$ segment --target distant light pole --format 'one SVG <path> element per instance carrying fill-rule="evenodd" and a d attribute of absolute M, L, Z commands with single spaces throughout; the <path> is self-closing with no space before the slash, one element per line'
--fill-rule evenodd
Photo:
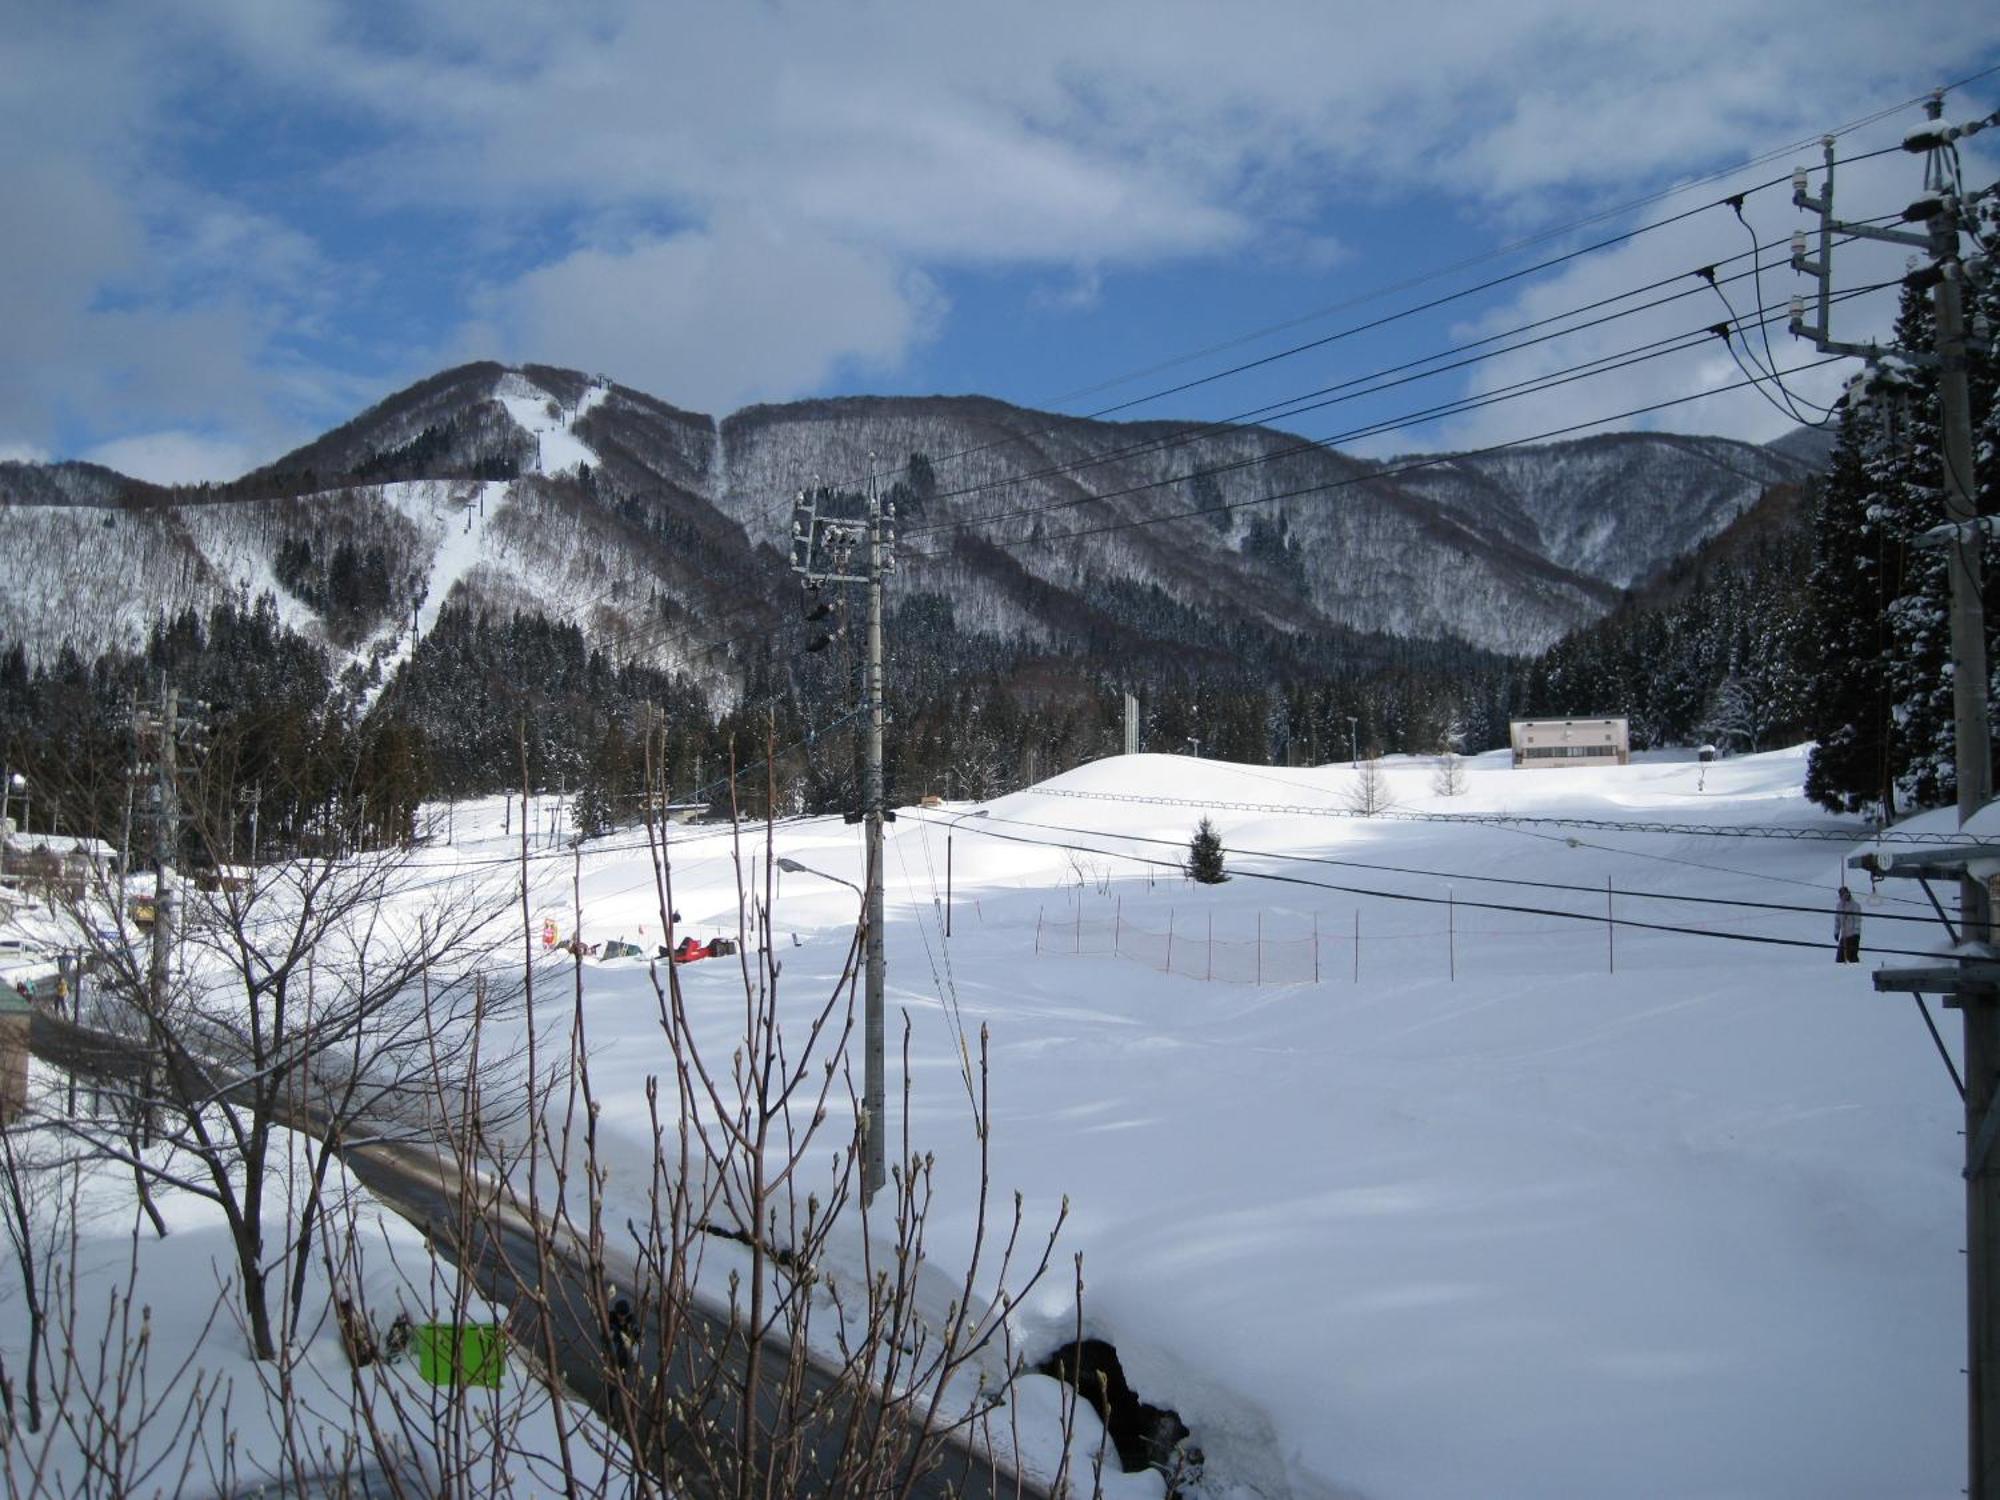
<path fill-rule="evenodd" d="M 813 875 L 853 890 L 862 902 L 864 930 L 874 903 L 869 893 L 853 882 L 786 857 L 780 857 L 775 862 L 780 872 Z M 882 1032 L 879 1027 L 865 1028 L 865 1073 L 869 1079 L 882 1079 L 884 1066 Z M 864 1205 L 872 1198 L 874 1189 L 869 1183 L 871 1162 L 881 1140 L 884 1122 L 871 1115 L 867 1129 L 867 1154 L 870 1160 L 864 1163 Z M 872 939 L 873 934 L 864 931 L 864 939 Z"/>
<path fill-rule="evenodd" d="M 866 893 L 858 885 L 841 877 L 807 866 L 787 857 L 781 857 L 776 860 L 776 867 L 782 872 L 812 874 L 824 879 L 846 886 L 857 894 L 865 897 Z"/>
<path fill-rule="evenodd" d="M 1350 732 L 1351 761 L 1353 765 L 1358 767 L 1358 719 L 1354 716 L 1349 716 Z"/>

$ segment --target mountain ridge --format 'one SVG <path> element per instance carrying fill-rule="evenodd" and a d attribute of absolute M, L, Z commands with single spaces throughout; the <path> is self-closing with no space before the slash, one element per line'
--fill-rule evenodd
<path fill-rule="evenodd" d="M 1727 527 L 1772 487 L 1805 479 L 1811 463 L 1777 448 L 1680 435 L 1606 434 L 1562 443 L 1380 463 L 1319 447 L 1278 429 L 1152 420 L 1113 422 L 1036 411 L 984 396 L 856 396 L 758 404 L 719 417 L 684 410 L 647 393 L 563 367 L 472 362 L 430 375 L 229 485 L 163 490 L 88 464 L 0 464 L 0 530 L 17 554 L 113 560 L 129 588 L 53 620 L 32 618 L 49 590 L 0 590 L 0 634 L 38 654 L 131 639 L 146 612 L 275 587 L 288 614 L 378 672 L 425 608 L 433 578 L 469 601 L 577 617 L 607 646 L 698 669 L 689 635 L 720 636 L 733 618 L 769 625 L 794 585 L 785 560 L 790 495 L 805 484 L 875 475 L 900 509 L 903 602 L 940 599 L 964 635 L 1062 653 L 1135 627 L 1119 614 L 1149 586 L 1216 620 L 1243 620 L 1277 640 L 1357 631 L 1527 655 L 1612 608 L 1625 593 Z M 477 506 L 483 557 L 439 564 L 452 525 L 469 535 Z M 320 601 L 351 593 L 338 630 Z M 349 588 L 354 567 L 372 569 L 367 589 Z"/>

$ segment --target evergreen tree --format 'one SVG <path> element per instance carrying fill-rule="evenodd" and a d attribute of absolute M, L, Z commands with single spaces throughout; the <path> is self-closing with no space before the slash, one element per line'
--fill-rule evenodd
<path fill-rule="evenodd" d="M 1953 695 L 1950 670 L 1948 553 L 1943 549 L 1915 547 L 1913 537 L 1944 519 L 1937 490 L 1941 432 L 1937 382 L 1928 372 L 1913 372 L 1895 432 L 1870 454 L 1871 503 L 1866 522 L 1879 531 L 1885 556 L 1889 559 L 1886 670 L 1897 798 L 1907 808 L 1948 804 L 1956 796 Z M 1919 349 L 1932 346 L 1932 319 L 1927 301 L 1916 291 L 1906 291 L 1896 334 L 1900 347 Z"/>
<path fill-rule="evenodd" d="M 1805 790 L 1809 798 L 1834 811 L 1854 812 L 1871 803 L 1888 804 L 1890 781 L 1889 713 L 1885 665 L 1887 638 L 1884 610 L 1890 596 L 1885 570 L 1886 538 L 1868 523 L 1871 478 L 1862 452 L 1873 426 L 1852 407 L 1843 412 L 1832 462 L 1817 508 L 1812 566 L 1807 586 L 1809 680 L 1807 730 L 1815 743 L 1808 762 Z"/>
<path fill-rule="evenodd" d="M 1202 884 L 1220 884 L 1229 878 L 1225 871 L 1223 849 L 1219 835 L 1208 818 L 1204 817 L 1200 822 L 1191 840 L 1185 870 L 1190 879 Z"/>

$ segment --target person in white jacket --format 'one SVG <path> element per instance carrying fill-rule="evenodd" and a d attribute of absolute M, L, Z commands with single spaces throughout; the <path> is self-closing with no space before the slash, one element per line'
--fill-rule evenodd
<path fill-rule="evenodd" d="M 1858 963 L 1860 950 L 1861 910 L 1850 889 L 1843 885 L 1839 891 L 1836 907 L 1836 963 Z"/>

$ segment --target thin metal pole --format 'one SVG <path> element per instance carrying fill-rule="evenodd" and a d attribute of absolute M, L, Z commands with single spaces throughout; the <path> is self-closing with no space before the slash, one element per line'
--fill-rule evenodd
<path fill-rule="evenodd" d="M 1448 964 L 1450 981 L 1455 982 L 1456 973 L 1455 962 L 1455 891 L 1448 885 Z"/>
<path fill-rule="evenodd" d="M 1205 981 L 1212 981 L 1213 957 L 1213 915 L 1211 910 L 1207 917 L 1207 933 Z"/>
<path fill-rule="evenodd" d="M 947 854 L 945 915 L 944 936 L 948 939 L 952 934 L 952 916 L 953 884 L 952 835 L 947 833 Z"/>
<path fill-rule="evenodd" d="M 1313 957 L 1314 983 L 1318 984 L 1321 978 L 1320 965 L 1320 948 L 1319 915 L 1316 909 L 1313 913 L 1313 945 L 1312 949 Z"/>
<path fill-rule="evenodd" d="M 1261 985 L 1262 928 L 1262 914 L 1260 909 L 1257 915 L 1256 938 L 1255 983 Z"/>
<path fill-rule="evenodd" d="M 1615 974 L 1615 925 L 1613 907 L 1612 877 L 1607 876 L 1606 884 L 1607 894 L 1607 952 L 1608 972 Z"/>
<path fill-rule="evenodd" d="M 1361 934 L 1361 914 L 1357 906 L 1354 916 L 1353 963 L 1353 981 L 1358 984 L 1360 966 Z"/>
<path fill-rule="evenodd" d="M 1170 907 L 1170 920 L 1165 971 L 1171 975 L 1172 969 L 1173 945 L 1175 932 L 1175 909 Z"/>
<path fill-rule="evenodd" d="M 1122 893 L 1115 898 L 1114 915 L 1114 938 L 1113 955 L 1117 956 L 1121 953 L 1122 941 Z"/>

